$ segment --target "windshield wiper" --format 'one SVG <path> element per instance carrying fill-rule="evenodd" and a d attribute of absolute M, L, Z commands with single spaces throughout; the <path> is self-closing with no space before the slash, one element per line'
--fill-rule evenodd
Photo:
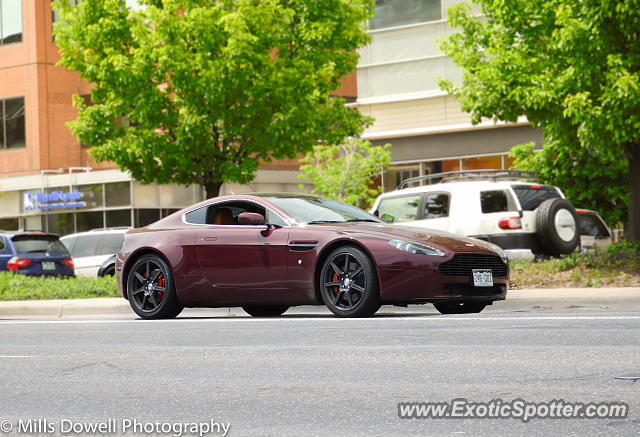
<path fill-rule="evenodd" d="M 310 221 L 306 223 L 311 224 L 315 224 L 332 223 L 343 223 L 342 221 L 330 220 L 317 220 L 315 221 Z"/>
<path fill-rule="evenodd" d="M 368 218 L 366 219 L 350 219 L 346 221 L 349 222 L 371 222 L 378 223 L 378 221 L 373 219 L 368 219 Z"/>

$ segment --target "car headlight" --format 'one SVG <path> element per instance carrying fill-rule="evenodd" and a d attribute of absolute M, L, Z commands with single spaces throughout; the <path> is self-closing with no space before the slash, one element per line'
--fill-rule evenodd
<path fill-rule="evenodd" d="M 493 243 L 482 240 L 481 240 L 484 246 L 492 250 L 497 253 L 505 264 L 508 264 L 509 260 L 508 255 L 505 250 L 504 250 L 499 246 Z"/>
<path fill-rule="evenodd" d="M 443 256 L 446 254 L 444 252 L 431 246 L 424 244 L 414 242 L 399 240 L 390 240 L 389 243 L 392 246 L 400 250 L 412 253 L 428 255 L 437 256 Z"/>

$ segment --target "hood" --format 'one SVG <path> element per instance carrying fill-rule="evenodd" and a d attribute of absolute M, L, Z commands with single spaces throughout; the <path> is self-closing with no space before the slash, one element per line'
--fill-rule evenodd
<path fill-rule="evenodd" d="M 309 226 L 317 226 L 325 229 L 330 228 L 335 231 L 350 235 L 361 235 L 365 234 L 390 239 L 401 239 L 419 242 L 458 252 L 477 253 L 487 253 L 495 255 L 499 255 L 490 244 L 483 241 L 433 229 L 417 229 L 413 227 L 404 227 L 400 225 L 395 225 L 383 223 L 357 222 L 352 223 L 328 224 L 314 224 Z"/>

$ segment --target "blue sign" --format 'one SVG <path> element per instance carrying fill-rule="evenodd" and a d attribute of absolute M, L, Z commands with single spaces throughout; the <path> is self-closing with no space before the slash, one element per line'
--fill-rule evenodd
<path fill-rule="evenodd" d="M 82 197 L 82 193 L 77 190 L 67 192 L 61 191 L 54 191 L 50 193 L 36 192 L 24 192 L 24 209 L 28 211 L 31 210 L 42 210 L 61 209 L 85 207 L 87 203 L 79 201 Z"/>

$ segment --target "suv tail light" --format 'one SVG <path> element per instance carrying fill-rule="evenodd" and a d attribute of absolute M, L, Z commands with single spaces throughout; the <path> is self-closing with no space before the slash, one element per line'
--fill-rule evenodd
<path fill-rule="evenodd" d="M 19 270 L 20 268 L 28 266 L 31 262 L 33 260 L 29 259 L 23 259 L 13 256 L 7 263 L 7 268 L 10 270 Z"/>
<path fill-rule="evenodd" d="M 504 218 L 499 221 L 499 227 L 502 229 L 522 229 L 522 222 L 520 217 L 512 217 L 508 218 Z"/>
<path fill-rule="evenodd" d="M 65 264 L 73 269 L 74 267 L 74 262 L 72 258 L 67 258 L 65 259 L 64 260 Z"/>

